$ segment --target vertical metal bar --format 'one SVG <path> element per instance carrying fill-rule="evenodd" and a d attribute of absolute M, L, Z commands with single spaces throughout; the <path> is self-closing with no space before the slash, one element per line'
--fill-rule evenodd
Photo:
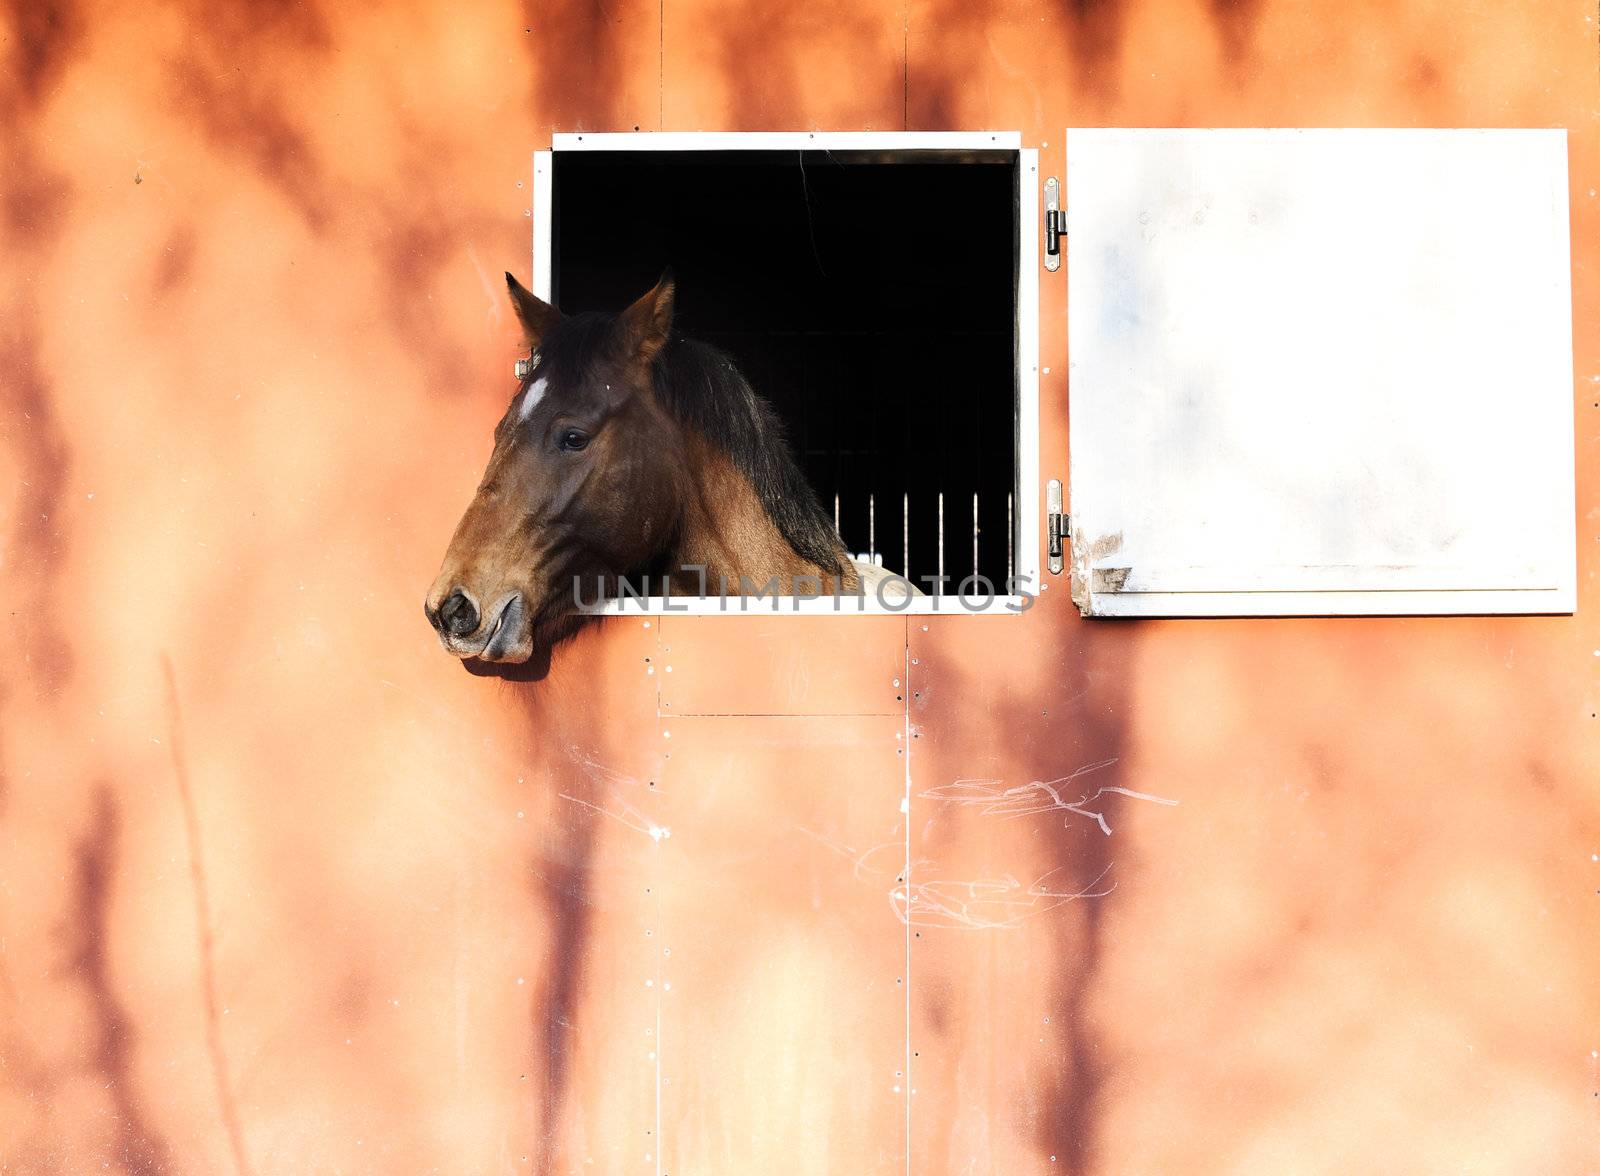
<path fill-rule="evenodd" d="M 869 562 L 876 563 L 875 526 L 875 493 L 869 493 L 869 535 L 868 558 Z"/>
<path fill-rule="evenodd" d="M 909 561 L 909 492 L 903 492 L 902 525 L 902 544 L 903 548 L 902 557 L 903 561 L 901 573 L 908 581 L 911 576 Z"/>
<path fill-rule="evenodd" d="M 1011 491 L 1007 494 L 1007 551 L 1006 564 L 1008 587 L 1014 582 L 1015 574 L 1014 545 L 1014 495 Z"/>
<path fill-rule="evenodd" d="M 973 554 L 972 573 L 975 578 L 979 575 L 979 537 L 980 533 L 979 518 L 979 494 L 976 490 L 973 495 Z"/>
<path fill-rule="evenodd" d="M 942 490 L 938 494 L 938 529 L 937 574 L 939 579 L 935 595 L 942 595 L 943 583 L 945 572 L 944 532 L 944 494 Z"/>
<path fill-rule="evenodd" d="M 840 496 L 837 489 L 834 494 L 833 513 L 836 536 L 840 534 Z"/>

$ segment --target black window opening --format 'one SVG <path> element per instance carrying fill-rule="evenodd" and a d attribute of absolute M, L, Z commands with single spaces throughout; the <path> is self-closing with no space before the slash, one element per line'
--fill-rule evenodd
<path fill-rule="evenodd" d="M 620 308 L 649 288 L 668 264 L 677 275 L 676 324 L 683 333 L 723 348 L 784 418 L 792 447 L 850 552 L 912 579 L 925 591 L 951 594 L 974 572 L 1004 595 L 1017 568 L 1017 153 L 1005 151 L 767 151 L 555 152 L 552 163 L 552 296 L 566 312 Z"/>

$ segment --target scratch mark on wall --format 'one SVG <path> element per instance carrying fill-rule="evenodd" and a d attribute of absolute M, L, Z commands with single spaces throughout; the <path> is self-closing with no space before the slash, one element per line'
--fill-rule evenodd
<path fill-rule="evenodd" d="M 616 805 L 620 813 L 568 793 L 558 793 L 560 798 L 577 804 L 615 821 L 658 842 L 670 838 L 671 829 L 658 824 L 616 793 L 620 786 L 639 786 L 637 778 L 612 768 L 597 760 L 574 745 L 568 748 L 568 757 L 581 768 L 591 781 L 607 791 L 606 804 Z"/>
<path fill-rule="evenodd" d="M 948 801 L 956 804 L 975 807 L 980 814 L 1007 817 L 1023 817 L 1051 811 L 1061 811 L 1093 820 L 1107 836 L 1114 831 L 1102 810 L 1087 808 L 1102 796 L 1115 794 L 1166 806 L 1177 806 L 1179 801 L 1118 786 L 1103 786 L 1072 801 L 1065 800 L 1059 787 L 1091 772 L 1108 767 L 1117 762 L 1113 757 L 1089 764 L 1065 776 L 1048 781 L 1032 781 L 1025 785 L 1001 788 L 1002 781 L 965 779 L 925 791 L 920 795 L 925 799 Z"/>
<path fill-rule="evenodd" d="M 638 781 L 636 777 L 617 770 L 591 757 L 574 744 L 568 748 L 569 758 L 581 768 L 590 780 L 598 784 L 614 787 L 619 785 L 638 786 Z"/>
<path fill-rule="evenodd" d="M 202 850 L 200 825 L 187 768 L 178 691 L 170 658 L 163 654 L 161 661 L 167 693 L 169 748 L 182 813 L 189 858 L 191 889 L 194 906 L 207 1044 L 220 1116 L 227 1135 L 236 1173 L 248 1176 L 254 1171 L 249 1163 L 222 1040 L 211 911 Z"/>
<path fill-rule="evenodd" d="M 632 830 L 643 834 L 658 842 L 672 837 L 670 828 L 656 824 L 632 806 L 619 798 L 613 797 L 612 801 L 625 811 L 620 814 L 566 793 L 559 793 L 560 798 L 577 804 L 609 818 Z"/>
<path fill-rule="evenodd" d="M 895 887 L 888 893 L 896 916 L 906 925 L 971 930 L 992 930 L 1015 929 L 1026 919 L 1043 914 L 1076 900 L 1108 896 L 1115 886 L 1099 887 L 1115 863 L 1108 863 L 1094 879 L 1079 889 L 1059 889 L 1051 882 L 1065 867 L 1052 869 L 1025 888 L 1014 876 L 968 880 L 938 879 Z"/>
<path fill-rule="evenodd" d="M 856 879 L 864 881 L 871 875 L 879 875 L 889 872 L 881 867 L 874 867 L 870 863 L 874 856 L 890 848 L 900 852 L 893 862 L 898 869 L 904 865 L 905 842 L 903 838 L 880 843 L 858 853 L 855 848 L 836 841 L 807 827 L 797 825 L 796 829 L 853 863 L 852 870 Z"/>

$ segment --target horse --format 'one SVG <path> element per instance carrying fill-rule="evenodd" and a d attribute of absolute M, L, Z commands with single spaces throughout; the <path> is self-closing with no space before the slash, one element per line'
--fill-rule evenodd
<path fill-rule="evenodd" d="M 494 447 L 481 483 L 456 528 L 424 609 L 445 650 L 459 658 L 488 663 L 521 663 L 570 634 L 582 618 L 576 603 L 645 577 L 672 595 L 701 595 L 710 584 L 732 593 L 855 593 L 876 577 L 854 563 L 786 442 L 780 418 L 722 351 L 673 330 L 675 283 L 669 269 L 652 289 L 619 313 L 563 314 L 506 274 L 508 292 L 529 351 L 516 392 L 494 432 Z"/>

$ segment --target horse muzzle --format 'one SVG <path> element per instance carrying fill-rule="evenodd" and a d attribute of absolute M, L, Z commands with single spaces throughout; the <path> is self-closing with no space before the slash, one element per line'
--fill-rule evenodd
<path fill-rule="evenodd" d="M 488 662 L 518 662 L 526 660 L 532 651 L 528 610 L 521 592 L 513 591 L 504 595 L 489 609 L 482 610 L 469 592 L 457 585 L 436 605 L 430 602 L 424 610 L 444 649 L 458 658 L 474 658 Z"/>

